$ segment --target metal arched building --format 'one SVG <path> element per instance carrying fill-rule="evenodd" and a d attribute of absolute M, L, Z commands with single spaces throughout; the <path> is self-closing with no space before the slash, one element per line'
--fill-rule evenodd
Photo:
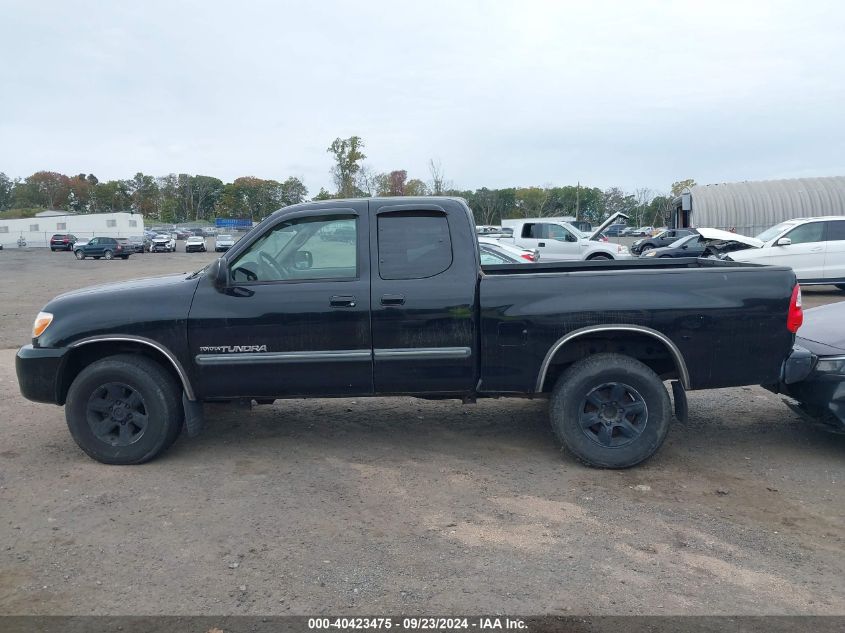
<path fill-rule="evenodd" d="M 672 228 L 693 227 L 703 227 L 727 230 L 735 229 L 737 233 L 753 236 L 769 227 L 785 220 L 802 217 L 834 215 L 845 215 L 845 176 L 753 181 L 693 186 L 686 189 L 673 202 Z"/>

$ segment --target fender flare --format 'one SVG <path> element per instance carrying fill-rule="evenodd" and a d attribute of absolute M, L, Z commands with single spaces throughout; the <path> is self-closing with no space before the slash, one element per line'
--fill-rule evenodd
<path fill-rule="evenodd" d="M 545 357 L 538 373 L 535 389 L 537 393 L 542 392 L 548 369 L 554 356 L 564 345 L 581 336 L 598 332 L 630 332 L 650 336 L 659 341 L 666 347 L 674 361 L 679 375 L 679 379 L 684 389 L 689 390 L 690 386 L 689 372 L 682 354 L 672 340 L 661 332 L 645 326 L 633 325 L 615 325 L 608 325 L 587 326 L 572 331 L 558 339 L 550 348 Z"/>
<path fill-rule="evenodd" d="M 110 342 L 132 342 L 152 347 L 160 353 L 168 360 L 175 370 L 182 384 L 185 395 L 189 401 L 195 401 L 196 397 L 187 374 L 184 368 L 175 355 L 167 347 L 156 341 L 143 337 L 131 335 L 103 335 L 84 338 L 74 342 L 67 346 L 71 349 L 77 348 L 91 343 Z"/>

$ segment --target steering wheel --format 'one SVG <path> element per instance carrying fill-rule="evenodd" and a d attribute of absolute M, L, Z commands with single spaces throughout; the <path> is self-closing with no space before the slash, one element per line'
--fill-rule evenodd
<path fill-rule="evenodd" d="M 259 260 L 271 268 L 278 275 L 279 279 L 286 279 L 290 276 L 288 270 L 279 264 L 264 251 L 259 251 Z"/>

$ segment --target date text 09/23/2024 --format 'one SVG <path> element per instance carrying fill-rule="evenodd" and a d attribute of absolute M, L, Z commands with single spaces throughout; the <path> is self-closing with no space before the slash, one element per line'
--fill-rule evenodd
<path fill-rule="evenodd" d="M 487 616 L 461 617 L 334 617 L 308 618 L 308 630 L 407 630 L 427 630 L 431 631 L 450 630 L 475 630 L 482 631 L 505 630 L 527 630 L 528 626 L 524 619 L 499 616 Z"/>

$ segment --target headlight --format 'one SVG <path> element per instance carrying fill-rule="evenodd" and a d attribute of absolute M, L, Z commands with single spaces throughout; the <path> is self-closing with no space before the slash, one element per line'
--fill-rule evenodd
<path fill-rule="evenodd" d="M 656 252 L 654 250 L 650 250 L 648 251 L 641 256 L 645 257 L 654 257 L 656 256 Z"/>
<path fill-rule="evenodd" d="M 52 322 L 53 318 L 53 314 L 46 312 L 39 312 L 34 322 L 32 330 L 32 337 L 37 338 L 45 331 Z"/>
<path fill-rule="evenodd" d="M 815 371 L 821 373 L 845 375 L 845 357 L 840 358 L 822 358 L 818 360 L 815 367 Z"/>

